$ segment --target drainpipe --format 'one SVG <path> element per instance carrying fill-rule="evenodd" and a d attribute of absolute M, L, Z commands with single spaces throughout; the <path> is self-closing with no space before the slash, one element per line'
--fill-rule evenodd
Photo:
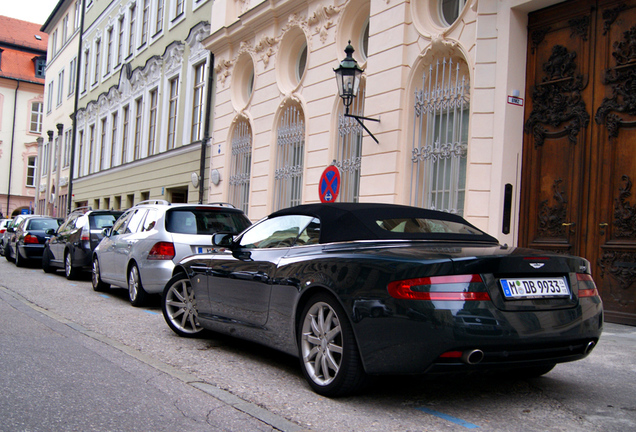
<path fill-rule="evenodd" d="M 210 117 L 212 110 L 213 88 L 214 79 L 213 74 L 214 53 L 210 52 L 209 66 L 208 79 L 206 108 L 204 124 L 204 134 L 201 146 L 199 192 L 199 204 L 203 204 L 205 179 L 205 167 L 206 151 L 208 143 L 210 140 Z"/>
<path fill-rule="evenodd" d="M 10 215 L 10 209 L 11 187 L 12 167 L 14 146 L 15 132 L 16 115 L 17 99 L 20 82 L 21 81 L 17 81 L 14 97 L 13 121 L 12 124 L 11 145 L 10 147 L 9 170 L 8 182 L 7 199 L 7 217 L 11 216 Z"/>
<path fill-rule="evenodd" d="M 82 0 L 82 11 L 80 23 L 78 51 L 77 54 L 77 59 L 74 104 L 74 111 L 71 116 L 72 120 L 72 138 L 69 171 L 67 206 L 67 214 L 70 214 L 72 208 L 73 196 L 73 179 L 75 159 L 76 140 L 77 130 L 77 122 L 76 117 L 78 109 L 79 99 L 80 83 L 82 56 L 82 42 L 84 26 L 84 20 L 86 4 L 86 0 Z"/>

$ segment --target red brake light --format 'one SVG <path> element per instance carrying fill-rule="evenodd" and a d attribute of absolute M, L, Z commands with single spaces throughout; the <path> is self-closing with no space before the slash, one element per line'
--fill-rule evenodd
<path fill-rule="evenodd" d="M 4 228 L 0 228 L 0 234 L 1 234 L 5 233 L 6 229 Z"/>
<path fill-rule="evenodd" d="M 484 286 L 481 276 L 477 274 L 470 275 L 455 275 L 418 278 L 392 282 L 388 284 L 388 291 L 391 296 L 398 299 L 416 300 L 461 301 L 489 301 L 490 297 Z M 482 291 L 469 291 L 470 285 L 474 283 L 481 284 Z"/>
<path fill-rule="evenodd" d="M 27 234 L 24 238 L 24 243 L 27 244 L 39 244 L 39 241 L 37 237 L 30 234 Z"/>
<path fill-rule="evenodd" d="M 85 225 L 82 229 L 81 236 L 81 241 L 90 241 L 90 231 L 88 227 L 86 226 Z"/>
<path fill-rule="evenodd" d="M 578 298 L 587 297 L 593 297 L 599 295 L 597 288 L 593 279 L 590 274 L 577 273 L 577 280 L 579 284 Z"/>
<path fill-rule="evenodd" d="M 148 256 L 148 260 L 170 260 L 174 258 L 175 254 L 174 244 L 170 242 L 157 242 L 151 249 Z"/>

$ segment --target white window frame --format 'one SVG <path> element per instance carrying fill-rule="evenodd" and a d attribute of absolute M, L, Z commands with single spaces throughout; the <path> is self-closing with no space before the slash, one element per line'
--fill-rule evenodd
<path fill-rule="evenodd" d="M 31 107 L 30 111 L 31 117 L 29 123 L 29 132 L 32 133 L 41 134 L 42 130 L 44 110 L 43 101 L 31 101 Z M 32 127 L 34 123 L 33 115 L 37 116 L 36 117 L 35 122 L 36 127 L 35 131 Z M 36 104 L 40 108 L 37 110 L 33 109 Z"/>

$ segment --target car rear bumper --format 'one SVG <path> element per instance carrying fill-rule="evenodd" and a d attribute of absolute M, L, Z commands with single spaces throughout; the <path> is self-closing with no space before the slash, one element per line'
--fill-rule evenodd
<path fill-rule="evenodd" d="M 139 268 L 142 283 L 145 291 L 150 294 L 163 292 L 165 286 L 172 276 L 172 273 L 175 266 L 171 260 L 146 260 Z"/>
<path fill-rule="evenodd" d="M 27 244 L 25 245 L 20 245 L 17 247 L 20 254 L 21 258 L 30 259 L 42 259 L 44 248 L 44 244 Z"/>
<path fill-rule="evenodd" d="M 411 374 L 512 368 L 573 361 L 586 357 L 596 345 L 601 335 L 603 326 L 603 312 L 600 300 L 584 299 L 578 307 L 561 311 L 509 312 L 483 309 L 473 310 L 459 319 L 466 310 L 438 309 L 423 311 L 406 310 L 404 315 L 369 317 L 359 320 L 354 326 L 365 370 L 371 374 Z M 469 361 L 469 354 L 474 351 L 478 352 L 473 361 Z M 474 317 L 470 323 L 466 323 L 465 316 Z"/>

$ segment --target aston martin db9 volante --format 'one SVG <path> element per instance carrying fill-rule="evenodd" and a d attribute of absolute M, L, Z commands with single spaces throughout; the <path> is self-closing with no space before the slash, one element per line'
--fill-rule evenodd
<path fill-rule="evenodd" d="M 302 371 L 312 389 L 325 396 L 340 396 L 357 390 L 367 374 L 415 374 L 496 369 L 524 376 L 538 376 L 549 372 L 556 364 L 586 358 L 598 341 L 603 327 L 602 303 L 590 272 L 590 263 L 582 258 L 500 245 L 497 240 L 456 215 L 402 205 L 335 203 L 302 205 L 275 212 L 238 235 L 217 233 L 213 238 L 215 252 L 187 257 L 180 262 L 163 292 L 162 310 L 169 327 L 181 336 L 199 335 L 210 329 L 270 346 L 299 357 Z"/>

